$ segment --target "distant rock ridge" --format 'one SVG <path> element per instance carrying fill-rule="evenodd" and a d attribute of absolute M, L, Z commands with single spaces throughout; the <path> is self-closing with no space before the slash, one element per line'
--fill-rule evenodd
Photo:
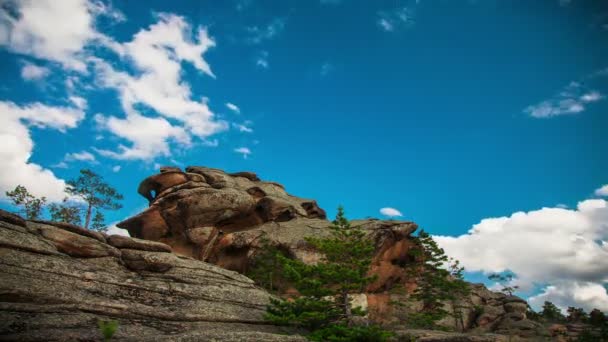
<path fill-rule="evenodd" d="M 329 235 L 328 222 L 325 212 L 314 200 L 304 199 L 288 194 L 283 186 L 274 182 L 263 181 L 253 172 L 228 173 L 214 168 L 190 166 L 184 172 L 174 167 L 164 167 L 159 174 L 150 176 L 141 182 L 137 191 L 150 201 L 150 207 L 141 213 L 116 225 L 128 230 L 133 237 L 161 242 L 171 246 L 176 253 L 215 264 L 224 268 L 246 274 L 257 256 L 268 243 L 280 248 L 292 256 L 308 263 L 316 262 L 323 257 L 306 242 L 305 237 L 314 236 L 319 237 Z M 378 278 L 355 300 L 367 310 L 369 320 L 389 326 L 400 326 L 408 313 L 419 309 L 415 304 L 403 307 L 392 305 L 393 301 L 406 302 L 408 295 L 416 286 L 408 277 L 402 265 L 413 262 L 407 251 L 414 245 L 411 235 L 418 227 L 415 223 L 406 221 L 367 219 L 350 222 L 365 230 L 374 242 L 376 250 L 370 270 Z M 481 284 L 471 284 L 471 296 L 456 304 L 463 308 L 463 319 L 447 318 L 439 323 L 448 328 L 478 333 L 495 332 L 529 338 L 544 333 L 539 324 L 526 318 L 527 303 L 520 298 L 490 291 Z M 395 290 L 398 286 L 407 290 L 405 294 Z"/>

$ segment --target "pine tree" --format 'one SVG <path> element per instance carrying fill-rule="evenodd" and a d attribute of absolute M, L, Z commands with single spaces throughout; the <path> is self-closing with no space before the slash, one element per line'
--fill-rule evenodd
<path fill-rule="evenodd" d="M 285 280 L 283 276 L 283 267 L 279 256 L 287 257 L 287 254 L 276 246 L 270 244 L 270 241 L 266 238 L 262 238 L 260 242 L 260 250 L 254 255 L 251 267 L 246 271 L 246 275 L 250 278 L 254 280 L 256 284 L 272 292 L 280 291 Z"/>
<path fill-rule="evenodd" d="M 293 325 L 311 330 L 310 339 L 321 341 L 356 341 L 360 340 L 383 341 L 387 339 L 389 334 L 374 326 L 364 327 L 356 327 L 352 325 L 353 317 L 365 313 L 358 308 L 352 309 L 351 294 L 363 292 L 366 286 L 376 278 L 367 274 L 374 252 L 374 245 L 363 230 L 352 226 L 345 216 L 343 208 L 339 206 L 337 216 L 330 227 L 330 236 L 326 238 L 306 238 L 307 242 L 325 257 L 315 265 L 308 265 L 299 260 L 291 259 L 279 255 L 285 278 L 289 280 L 301 295 L 293 300 L 272 300 L 265 318 L 275 323 Z"/>
<path fill-rule="evenodd" d="M 515 285 L 511 285 L 514 275 L 510 273 L 502 274 L 495 273 L 490 275 L 487 278 L 498 283 L 502 286 L 501 290 L 500 291 L 505 294 L 509 296 L 512 296 L 515 291 L 519 289 L 519 286 Z"/>
<path fill-rule="evenodd" d="M 541 311 L 540 314 L 543 318 L 551 322 L 560 322 L 565 320 L 564 316 L 561 312 L 559 308 L 549 301 L 545 301 Z"/>
<path fill-rule="evenodd" d="M 417 245 L 408 252 L 417 261 L 407 266 L 409 275 L 416 280 L 417 287 L 411 295 L 409 299 L 422 302 L 422 311 L 408 315 L 408 324 L 413 327 L 433 329 L 437 328 L 436 323 L 450 314 L 457 319 L 462 318 L 457 302 L 471 291 L 463 278 L 464 268 L 460 266 L 459 261 L 447 257 L 443 249 L 439 247 L 430 235 L 422 230 L 415 239 Z M 444 309 L 445 303 L 452 302 L 455 311 L 451 312 Z"/>
<path fill-rule="evenodd" d="M 573 322 L 576 323 L 585 322 L 587 321 L 589 317 L 587 313 L 585 312 L 583 308 L 569 307 L 567 309 L 568 316 L 567 314 L 566 320 L 569 322 Z"/>
<path fill-rule="evenodd" d="M 79 225 L 81 224 L 81 207 L 78 205 L 69 203 L 67 198 L 64 199 L 62 204 L 53 203 L 49 205 L 49 211 L 51 215 L 51 221 L 70 223 L 70 224 Z"/>
<path fill-rule="evenodd" d="M 68 194 L 77 196 L 82 198 L 87 204 L 85 219 L 85 228 L 89 228 L 93 209 L 97 209 L 97 213 L 99 209 L 116 210 L 122 207 L 117 201 L 123 199 L 122 195 L 118 193 L 116 189 L 104 182 L 103 178 L 92 171 L 87 169 L 82 169 L 78 178 L 67 181 L 68 186 L 66 190 Z"/>
<path fill-rule="evenodd" d="M 28 192 L 27 188 L 21 185 L 17 185 L 13 191 L 6 191 L 5 193 L 8 198 L 10 198 L 14 205 L 17 206 L 22 207 L 21 211 L 26 217 L 26 218 L 31 220 L 40 219 L 46 201 L 45 197 L 38 198 Z"/>
<path fill-rule="evenodd" d="M 107 231 L 108 228 L 105 224 L 105 218 L 103 214 L 98 209 L 92 219 L 91 229 L 94 230 L 103 232 Z"/>

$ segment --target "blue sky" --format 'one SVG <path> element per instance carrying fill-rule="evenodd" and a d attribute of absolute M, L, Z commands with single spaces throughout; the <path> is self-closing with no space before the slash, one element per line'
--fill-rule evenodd
<path fill-rule="evenodd" d="M 564 306 L 581 292 L 593 299 L 575 302 L 579 306 L 599 301 L 608 311 L 608 296 L 602 286 L 608 281 L 608 248 L 608 205 L 606 201 L 608 178 L 608 115 L 608 6 L 602 1 L 563 0 L 529 1 L 365 1 L 345 0 L 297 1 L 180 1 L 114 2 L 86 0 L 5 2 L 0 19 L 0 134 L 6 142 L 0 152 L 6 162 L 0 174 L 0 190 L 5 191 L 23 183 L 35 193 L 57 200 L 63 196 L 63 180 L 73 178 L 81 167 L 92 167 L 125 195 L 123 210 L 106 214 L 111 223 L 141 210 L 147 202 L 136 193 L 137 184 L 161 165 L 203 165 L 233 171 L 252 170 L 265 179 L 281 182 L 293 195 L 314 198 L 332 215 L 341 203 L 351 218 L 381 217 L 380 208 L 392 208 L 433 234 L 446 237 L 440 240 L 448 252 L 462 259 L 467 268 L 480 272 L 500 271 L 513 264 L 526 289 L 548 296 Z M 563 261 L 602 265 L 578 274 L 562 264 L 546 265 L 514 260 L 517 241 L 503 250 L 487 249 L 488 244 L 510 241 L 510 231 L 525 239 L 529 232 L 541 230 L 544 234 L 528 237 L 542 245 L 554 238 L 550 245 L 574 249 L 577 236 L 586 239 L 585 253 Z M 543 252 L 530 258 L 544 259 L 562 255 L 564 250 L 539 248 L 533 244 L 527 247 Z M 571 222 L 574 228 L 553 235 L 554 223 Z M 539 275 L 529 269 L 537 266 L 555 271 Z M 491 265 L 481 259 L 501 260 Z"/>

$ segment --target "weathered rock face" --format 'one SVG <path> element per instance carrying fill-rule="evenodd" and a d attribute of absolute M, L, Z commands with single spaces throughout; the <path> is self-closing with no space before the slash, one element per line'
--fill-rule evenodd
<path fill-rule="evenodd" d="M 177 253 L 203 260 L 209 256 L 209 250 L 223 233 L 227 233 L 244 230 L 268 222 L 285 222 L 296 218 L 325 219 L 325 213 L 314 200 L 301 199 L 287 194 L 280 184 L 260 181 L 255 174 L 248 172 L 228 174 L 220 170 L 201 167 L 188 167 L 184 173 L 174 168 L 164 168 L 162 173 L 146 178 L 139 186 L 138 192 L 150 201 L 150 207 L 138 215 L 118 224 L 119 227 L 127 229 L 132 236 L 148 240 L 158 241 L 170 244 Z"/>
<path fill-rule="evenodd" d="M 287 194 L 282 186 L 276 183 L 261 181 L 255 173 L 247 172 L 228 174 L 220 170 L 202 167 L 188 167 L 184 173 L 175 168 L 164 168 L 160 174 L 149 177 L 141 183 L 138 192 L 150 200 L 150 208 L 136 216 L 119 223 L 119 227 L 128 229 L 133 237 L 162 242 L 171 245 L 176 253 L 206 261 L 245 274 L 254 262 L 256 255 L 265 248 L 265 243 L 269 243 L 282 249 L 292 256 L 308 263 L 315 263 L 323 257 L 305 241 L 305 237 L 313 236 L 320 237 L 328 235 L 330 222 L 326 220 L 325 213 L 313 200 L 306 200 Z M 378 276 L 377 280 L 366 289 L 366 293 L 356 298 L 358 303 L 368 310 L 368 317 L 373 321 L 387 325 L 400 326 L 408 312 L 419 310 L 415 304 L 409 307 L 395 306 L 393 302 L 407 302 L 408 293 L 416 286 L 408 277 L 403 266 L 415 262 L 408 252 L 414 245 L 411 235 L 417 228 L 416 223 L 401 221 L 387 221 L 371 219 L 351 221 L 352 225 L 362 227 L 374 242 L 376 252 L 369 272 Z M 540 333 L 539 325 L 525 318 L 527 304 L 521 299 L 489 291 L 482 285 L 472 285 L 472 295 L 455 304 L 464 308 L 464 316 L 460 319 L 448 318 L 441 322 L 444 326 L 460 331 L 473 331 L 478 333 L 497 332 L 525 337 Z M 407 291 L 395 291 L 397 285 Z M 446 304 L 449 312 L 451 304 Z"/>
<path fill-rule="evenodd" d="M 263 317 L 270 295 L 254 285 L 253 281 L 240 274 L 190 258 L 173 254 L 169 246 L 161 243 L 116 236 L 105 236 L 73 226 L 59 225 L 48 222 L 30 222 L 0 210 L 0 340 L 39 341 L 100 341 L 101 336 L 97 326 L 99 320 L 118 320 L 118 331 L 112 340 L 147 341 L 183 340 L 196 341 L 306 341 L 301 336 L 286 336 L 280 328 L 265 324 Z"/>

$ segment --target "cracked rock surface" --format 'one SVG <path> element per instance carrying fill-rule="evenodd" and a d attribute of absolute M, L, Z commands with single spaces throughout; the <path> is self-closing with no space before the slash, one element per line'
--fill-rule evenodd
<path fill-rule="evenodd" d="M 162 243 L 98 234 L 91 234 L 60 224 L 27 221 L 0 210 L 0 340 L 39 341 L 100 341 L 101 335 L 97 326 L 99 320 L 117 320 L 120 326 L 112 340 L 163 341 L 305 341 L 305 339 L 264 322 L 263 315 L 270 296 L 267 292 L 255 286 L 252 280 L 240 274 L 194 259 L 173 254 L 170 247 Z"/>

